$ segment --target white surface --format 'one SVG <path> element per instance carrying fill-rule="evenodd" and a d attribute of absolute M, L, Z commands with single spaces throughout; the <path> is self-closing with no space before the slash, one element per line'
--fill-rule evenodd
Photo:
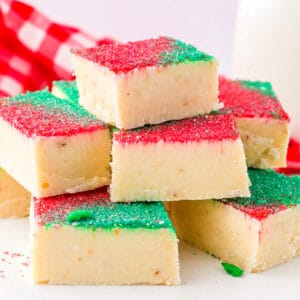
<path fill-rule="evenodd" d="M 233 73 L 234 77 L 256 80 L 260 80 L 271 81 L 275 90 L 283 104 L 291 116 L 292 122 L 292 133 L 300 139 L 300 107 L 299 103 L 300 91 L 299 79 L 300 67 L 299 53 L 300 53 L 300 0 L 241 0 L 240 3 L 238 16 L 233 65 Z"/>
<path fill-rule="evenodd" d="M 78 26 L 98 37 L 107 36 L 111 36 L 123 41 L 134 40 L 138 40 L 163 35 L 176 37 L 196 45 L 202 50 L 214 55 L 219 61 L 221 72 L 228 73 L 230 69 L 235 19 L 238 0 L 228 0 L 224 1 L 220 0 L 163 0 L 153 0 L 149 1 L 131 0 L 122 1 L 120 0 L 111 0 L 109 1 L 99 0 L 23 0 L 26 2 L 34 5 L 54 20 L 72 25 Z"/>
<path fill-rule="evenodd" d="M 264 273 L 256 274 L 247 274 L 240 278 L 234 278 L 226 274 L 220 265 L 220 261 L 181 242 L 180 249 L 181 271 L 182 285 L 173 287 L 157 286 L 58 286 L 38 285 L 31 283 L 30 268 L 21 264 L 27 262 L 28 220 L 0 220 L 0 300 L 17 300 L 21 299 L 40 300 L 64 300 L 68 299 L 77 300 L 87 299 L 91 300 L 98 299 L 128 299 L 132 300 L 153 299 L 157 300 L 178 299 L 249 299 L 300 299 L 300 258 L 296 258 L 291 262 L 274 268 Z M 22 253 L 22 256 L 11 257 L 11 253 Z M 8 250 L 9 256 L 3 252 Z"/>

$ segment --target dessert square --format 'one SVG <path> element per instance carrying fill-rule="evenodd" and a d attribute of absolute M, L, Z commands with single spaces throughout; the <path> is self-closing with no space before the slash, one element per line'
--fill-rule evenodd
<path fill-rule="evenodd" d="M 200 116 L 132 130 L 115 130 L 113 135 L 112 158 L 111 168 L 112 168 L 111 198 L 113 202 L 142 201 L 160 201 L 192 199 L 196 200 L 242 196 L 249 196 L 247 171 L 243 146 L 233 119 L 230 115 L 205 115 Z"/>
<path fill-rule="evenodd" d="M 172 38 L 160 37 L 158 38 L 135 42 L 106 44 L 98 47 L 72 51 L 72 58 L 80 96 L 79 103 L 98 118 L 119 128 L 128 129 L 136 128 L 148 124 L 155 124 L 171 120 L 180 119 L 210 112 L 218 101 L 217 96 L 218 83 L 216 59 L 198 50 L 193 46 Z"/>
<path fill-rule="evenodd" d="M 248 167 L 263 168 L 276 168 L 286 166 L 286 157 L 289 138 L 289 126 L 290 120 L 287 114 L 283 109 L 272 88 L 271 84 L 267 82 L 251 81 L 233 81 L 221 76 L 219 82 L 219 100 L 224 103 L 223 111 L 233 114 L 235 118 L 243 143 L 246 155 L 247 163 Z"/>
<path fill-rule="evenodd" d="M 42 197 L 94 189 L 110 183 L 110 170 L 109 166 L 111 147 L 111 139 L 108 127 L 91 115 L 77 104 L 54 97 L 47 91 L 31 92 L 11 98 L 0 98 L 0 164 L 6 172 L 14 178 L 29 191 L 33 196 Z"/>
<path fill-rule="evenodd" d="M 58 81 L 53 81 L 52 86 L 51 93 L 55 96 L 62 99 L 67 99 L 72 101 L 76 103 L 78 103 L 79 99 L 79 93 L 77 87 L 76 81 L 75 80 L 71 81 L 60 80 Z"/>
<path fill-rule="evenodd" d="M 31 226 L 33 273 L 34 281 L 38 283 L 84 285 L 104 284 L 108 285 L 151 284 L 174 285 L 180 283 L 177 240 L 173 226 L 161 202 L 149 203 L 119 203 L 115 204 L 110 201 L 108 193 L 102 189 L 93 191 L 63 195 L 41 199 L 33 198 L 32 203 Z"/>
<path fill-rule="evenodd" d="M 27 217 L 29 213 L 30 193 L 27 191 L 1 168 L 0 169 L 0 218 L 12 218 Z"/>
<path fill-rule="evenodd" d="M 300 254 L 300 177 L 296 176 L 289 177 L 271 170 L 249 169 L 249 176 L 252 184 L 250 188 L 251 198 L 242 198 L 200 201 L 186 201 L 167 203 L 168 210 L 177 232 L 178 237 L 223 260 L 239 267 L 248 272 L 258 272 L 266 270 L 271 267 L 288 261 Z"/>

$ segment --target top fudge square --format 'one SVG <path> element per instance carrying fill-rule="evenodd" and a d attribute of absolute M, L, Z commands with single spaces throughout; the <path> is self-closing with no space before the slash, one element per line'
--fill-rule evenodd
<path fill-rule="evenodd" d="M 168 37 L 160 37 L 155 39 L 133 42 L 108 44 L 82 50 L 72 49 L 72 58 L 80 96 L 79 103 L 91 113 L 101 120 L 122 129 L 128 129 L 140 127 L 147 124 L 155 124 L 171 120 L 181 119 L 210 112 L 218 101 L 218 89 L 217 62 L 213 57 L 198 50 L 193 46 Z"/>

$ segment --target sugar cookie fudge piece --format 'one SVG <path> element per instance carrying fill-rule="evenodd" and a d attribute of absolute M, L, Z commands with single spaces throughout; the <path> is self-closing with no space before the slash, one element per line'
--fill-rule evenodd
<path fill-rule="evenodd" d="M 287 114 L 283 109 L 279 101 L 276 97 L 270 83 L 266 82 L 252 81 L 233 81 L 220 76 L 219 85 L 219 100 L 225 104 L 223 110 L 234 115 L 238 126 L 244 146 L 248 166 L 258 168 L 271 168 L 284 167 L 286 164 L 286 157 L 289 138 L 289 126 L 290 120 Z"/>
<path fill-rule="evenodd" d="M 159 38 L 123 44 L 118 43 L 103 45 L 99 47 L 72 51 L 73 63 L 80 96 L 80 104 L 100 119 L 119 128 L 128 129 L 140 127 L 146 124 L 154 124 L 193 116 L 211 111 L 217 102 L 217 88 L 218 84 L 216 60 L 211 56 L 199 51 L 193 46 L 171 38 L 161 37 Z"/>
<path fill-rule="evenodd" d="M 0 164 L 6 172 L 14 178 L 36 197 L 43 197 L 94 189 L 110 183 L 110 172 L 109 167 L 111 147 L 111 141 L 109 129 L 77 104 L 54 97 L 46 90 L 17 96 L 13 98 L 0 98 Z"/>
<path fill-rule="evenodd" d="M 251 194 L 250 198 L 198 201 L 186 201 L 167 203 L 171 218 L 177 231 L 178 237 L 216 256 L 249 272 L 258 272 L 263 271 L 275 265 L 287 262 L 293 257 L 300 254 L 300 176 L 288 177 L 270 170 L 249 169 L 249 174 L 252 184 L 250 188 Z"/>
<path fill-rule="evenodd" d="M 76 103 L 80 102 L 79 101 L 79 94 L 75 80 L 71 81 L 67 81 L 62 80 L 58 81 L 53 81 L 52 86 L 51 93 L 55 96 L 62 99 L 67 99 Z"/>
<path fill-rule="evenodd" d="M 115 131 L 113 136 L 111 197 L 113 202 L 124 201 L 139 201 L 143 200 L 152 201 L 167 200 L 204 199 L 243 196 L 249 196 L 247 169 L 243 147 L 235 124 L 231 115 L 205 115 L 197 117 L 131 130 L 123 130 Z"/>
<path fill-rule="evenodd" d="M 149 203 L 111 203 L 107 192 L 100 189 L 93 191 L 64 195 L 42 199 L 34 198 L 32 203 L 31 234 L 33 250 L 33 271 L 34 281 L 39 283 L 60 284 L 78 284 L 82 285 L 103 284 L 113 285 L 134 284 L 159 284 L 174 285 L 180 283 L 177 241 L 175 231 L 161 202 Z"/>
<path fill-rule="evenodd" d="M 0 169 L 0 218 L 20 217 L 24 217 L 28 216 L 29 212 L 30 197 L 30 193 L 27 191 L 1 168 Z"/>

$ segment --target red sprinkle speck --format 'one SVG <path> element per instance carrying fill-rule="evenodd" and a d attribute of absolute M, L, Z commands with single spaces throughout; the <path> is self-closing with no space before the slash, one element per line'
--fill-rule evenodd
<path fill-rule="evenodd" d="M 30 266 L 29 265 L 29 263 L 27 262 L 23 262 L 22 265 L 26 267 Z"/>
<path fill-rule="evenodd" d="M 12 253 L 11 256 L 12 258 L 17 257 L 19 257 L 23 254 L 19 253 Z"/>

